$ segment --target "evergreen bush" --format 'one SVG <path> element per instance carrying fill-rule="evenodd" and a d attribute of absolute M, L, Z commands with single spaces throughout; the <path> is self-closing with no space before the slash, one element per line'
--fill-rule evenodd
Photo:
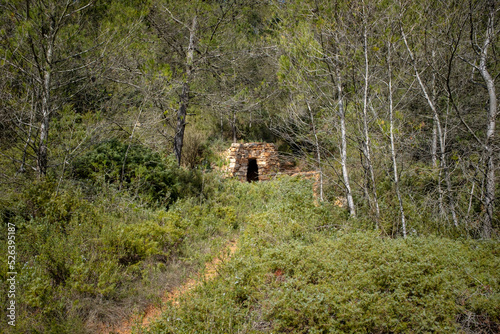
<path fill-rule="evenodd" d="M 193 169 L 187 170 L 178 167 L 173 156 L 162 158 L 159 153 L 154 152 L 148 148 L 136 143 L 130 145 L 115 139 L 99 143 L 90 151 L 75 160 L 72 165 L 72 174 L 75 179 L 88 180 L 95 183 L 103 182 L 114 184 L 127 189 L 133 193 L 137 193 L 143 196 L 146 202 L 167 206 L 180 197 L 199 194 L 201 186 L 201 176 L 199 172 Z"/>

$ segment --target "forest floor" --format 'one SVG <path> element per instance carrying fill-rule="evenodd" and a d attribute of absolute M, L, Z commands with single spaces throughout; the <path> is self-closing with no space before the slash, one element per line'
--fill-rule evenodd
<path fill-rule="evenodd" d="M 237 249 L 238 238 L 234 238 L 228 242 L 220 253 L 211 261 L 206 263 L 203 270 L 199 271 L 194 275 L 186 280 L 182 285 L 170 291 L 166 291 L 161 299 L 160 305 L 152 304 L 147 307 L 143 314 L 139 315 L 135 315 L 124 321 L 120 324 L 111 328 L 104 325 L 100 326 L 99 334 L 131 334 L 134 327 L 146 327 L 154 321 L 160 318 L 163 312 L 163 306 L 167 303 L 171 302 L 175 305 L 179 305 L 179 299 L 186 294 L 200 285 L 205 281 L 211 280 L 217 276 L 219 267 L 234 254 Z"/>

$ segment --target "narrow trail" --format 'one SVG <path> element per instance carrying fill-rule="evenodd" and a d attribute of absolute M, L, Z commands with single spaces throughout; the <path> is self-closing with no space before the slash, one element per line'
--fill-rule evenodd
<path fill-rule="evenodd" d="M 218 274 L 218 269 L 222 263 L 230 258 L 234 254 L 237 249 L 237 238 L 227 243 L 226 245 L 218 256 L 210 262 L 206 263 L 203 271 L 201 271 L 193 278 L 189 278 L 181 285 L 170 292 L 166 293 L 162 298 L 161 305 L 157 306 L 153 305 L 149 305 L 142 316 L 136 315 L 133 316 L 119 325 L 110 328 L 102 326 L 98 333 L 102 334 L 131 334 L 133 327 L 138 325 L 142 327 L 146 327 L 154 321 L 160 318 L 163 311 L 163 305 L 170 301 L 175 305 L 179 305 L 179 298 L 184 295 L 204 282 L 215 278 Z"/>

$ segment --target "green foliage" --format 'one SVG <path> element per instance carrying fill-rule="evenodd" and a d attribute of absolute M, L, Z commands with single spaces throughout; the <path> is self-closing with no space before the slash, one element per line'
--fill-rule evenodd
<path fill-rule="evenodd" d="M 103 238 L 103 249 L 115 254 L 118 258 L 119 263 L 127 265 L 136 263 L 142 261 L 148 257 L 153 256 L 168 258 L 174 245 L 180 241 L 183 234 L 182 230 L 177 227 L 169 221 L 165 225 L 161 225 L 157 222 L 147 221 L 132 225 L 122 224 L 108 226 L 102 230 Z"/>
<path fill-rule="evenodd" d="M 170 305 L 163 319 L 150 328 L 151 332 L 185 333 L 210 331 L 217 332 L 432 332 L 451 333 L 471 325 L 467 319 L 475 319 L 475 330 L 488 323 L 495 327 L 500 321 L 498 302 L 500 297 L 497 273 L 500 268 L 498 243 L 454 240 L 432 236 L 388 239 L 367 230 L 365 224 L 356 220 L 348 220 L 344 210 L 327 204 L 315 205 L 310 181 L 286 177 L 269 182 L 245 183 L 222 179 L 214 173 L 203 174 L 203 187 L 199 197 L 186 197 L 171 204 L 169 211 L 146 209 L 126 193 L 103 187 L 102 193 L 89 202 L 78 187 L 65 182 L 59 185 L 49 180 L 26 185 L 21 193 L 12 193 L 2 201 L 2 231 L 10 221 L 17 225 L 19 313 L 31 316 L 19 318 L 19 331 L 39 328 L 42 332 L 77 333 L 86 331 L 83 325 L 98 299 L 110 305 L 141 293 L 138 284 L 153 284 L 155 275 L 161 274 L 174 256 L 192 263 L 204 263 L 211 255 L 196 250 L 206 248 L 219 249 L 234 231 L 241 231 L 239 250 L 220 272 L 220 276 L 197 289 L 194 293 L 183 297 L 179 306 Z M 6 293 L 2 288 L 0 298 L 5 301 Z"/>
<path fill-rule="evenodd" d="M 151 289 L 179 262 L 179 271 L 172 274 L 178 280 L 211 257 L 235 233 L 241 232 L 240 251 L 214 282 L 209 282 L 167 314 L 151 331 L 187 332 L 499 332 L 498 241 L 457 241 L 449 238 L 482 238 L 491 217 L 491 239 L 498 237 L 500 210 L 488 218 L 485 204 L 488 166 L 485 148 L 489 99 L 481 73 L 469 65 L 480 63 L 477 46 L 488 48 L 484 65 L 494 78 L 500 67 L 491 49 L 498 44 L 497 29 L 492 29 L 491 44 L 485 43 L 489 10 L 484 1 L 397 3 L 389 1 L 271 1 L 265 2 L 147 0 L 106 1 L 34 2 L 15 0 L 0 3 L 0 44 L 2 48 L 0 95 L 0 251 L 5 255 L 7 223 L 16 224 L 19 319 L 15 333 L 81 333 L 91 317 L 109 320 L 110 310 L 139 308 L 159 294 Z M 321 156 L 327 200 L 343 200 L 344 189 L 339 160 L 340 133 L 338 84 L 342 89 L 346 117 L 347 161 L 357 213 L 355 219 L 343 208 L 313 201 L 310 182 L 287 177 L 266 183 L 248 184 L 224 179 L 207 169 L 228 163 L 219 153 L 227 148 L 234 129 L 237 139 L 276 142 L 279 151 L 293 155 L 299 169 Z M 402 230 L 389 147 L 389 77 L 391 81 L 396 155 L 409 240 L 397 239 Z M 189 169 L 178 167 L 173 157 L 163 156 L 175 132 L 176 113 L 186 99 L 187 114 L 182 161 Z M 377 223 L 363 143 L 364 80 L 368 80 L 368 127 L 380 215 Z M 436 120 L 414 78 L 417 70 L 434 103 L 443 128 L 444 152 L 434 166 L 431 155 Z M 47 176 L 41 171 L 40 120 L 49 122 Z M 404 29 L 416 61 L 413 69 L 400 30 Z M 7 259 L 0 256 L 0 279 L 6 280 Z M 498 208 L 499 178 L 497 167 L 493 208 Z M 194 42 L 193 61 L 185 59 L 189 41 Z M 364 62 L 364 27 L 367 35 L 368 70 Z M 6 288 L 0 288 L 0 302 L 7 302 Z M 450 211 L 454 205 L 458 219 L 455 228 Z M 475 31 L 473 44 L 464 32 Z M 492 141 L 493 155 L 498 151 L 498 142 Z M 2 317 L 0 331 L 9 328 Z"/>
<path fill-rule="evenodd" d="M 271 198 L 265 185 L 242 184 L 232 180 L 223 180 L 216 174 L 203 174 L 200 197 L 185 197 L 170 205 L 169 211 L 148 209 L 126 190 L 119 191 L 109 183 L 101 185 L 88 195 L 88 189 L 93 184 L 62 182 L 55 182 L 49 179 L 23 184 L 18 192 L 12 191 L 3 195 L 1 203 L 1 251 L 6 251 L 5 241 L 7 222 L 16 223 L 18 290 L 17 297 L 19 317 L 16 330 L 22 332 L 37 329 L 42 332 L 65 333 L 80 333 L 86 331 L 84 324 L 93 311 L 102 317 L 109 316 L 109 307 L 140 296 L 145 297 L 144 287 L 155 284 L 154 278 L 166 274 L 173 258 L 177 258 L 188 266 L 205 263 L 230 235 L 247 224 L 249 213 L 263 210 L 262 201 L 269 202 Z M 7 299 L 6 289 L 0 289 L 0 298 L 4 303 Z M 103 174 L 93 170 L 90 177 L 104 178 Z M 1 267 L 6 268 L 6 259 L 2 258 Z M 1 271 L 1 279 L 5 279 L 6 271 Z M 213 250 L 208 252 L 198 250 L 206 248 Z M 280 190 L 273 186 L 273 193 Z M 84 193 L 78 185 L 84 185 Z M 8 328 L 5 322 L 1 328 Z"/>
<path fill-rule="evenodd" d="M 157 153 L 139 144 L 127 144 L 115 139 L 98 144 L 90 151 L 72 162 L 72 176 L 77 179 L 89 180 L 95 183 L 101 182 L 118 184 L 142 195 L 150 202 L 162 205 L 169 205 L 182 196 L 194 195 L 198 192 L 201 185 L 201 175 L 194 170 L 185 170 L 178 167 L 173 157 L 163 158 Z"/>
<path fill-rule="evenodd" d="M 112 187 L 101 187 L 99 194 L 92 196 L 91 203 L 77 185 L 66 182 L 57 183 L 48 179 L 22 185 L 19 193 L 12 192 L 2 197 L 0 211 L 2 220 L 0 234 L 0 251 L 7 253 L 7 223 L 14 223 L 16 227 L 16 268 L 18 280 L 16 298 L 18 318 L 16 324 L 16 332 L 39 330 L 41 332 L 64 333 L 81 333 L 86 331 L 84 324 L 97 304 L 105 303 L 97 309 L 99 313 L 109 316 L 107 306 L 135 298 L 146 298 L 147 294 L 138 290 L 138 286 L 152 284 L 153 275 L 161 275 L 173 258 L 180 256 L 191 257 L 197 244 L 212 244 L 210 240 L 226 235 L 235 229 L 235 209 L 223 207 L 212 213 L 210 208 L 218 206 L 209 203 L 191 207 L 191 200 L 171 205 L 171 211 L 146 209 L 125 191 L 116 192 Z M 7 259 L 2 256 L 0 278 L 6 280 Z M 4 304 L 7 300 L 7 291 L 4 284 L 0 290 L 0 299 Z M 2 318 L 1 329 L 10 328 Z"/>
<path fill-rule="evenodd" d="M 256 184 L 243 198 L 254 205 L 239 243 L 239 249 L 232 259 L 220 272 L 220 276 L 182 299 L 179 306 L 171 305 L 165 312 L 163 318 L 149 329 L 149 333 L 236 332 L 359 333 L 392 332 L 396 333 L 425 332 L 456 333 L 459 329 L 470 330 L 469 325 L 460 319 L 472 318 L 482 319 L 474 329 L 499 326 L 500 322 L 498 303 L 500 296 L 500 284 L 497 273 L 500 269 L 498 242 L 461 241 L 432 236 L 391 239 L 381 238 L 378 233 L 363 231 L 355 232 L 349 223 L 342 224 L 342 212 L 327 206 L 314 206 L 308 182 L 299 182 L 293 178 L 264 184 Z"/>

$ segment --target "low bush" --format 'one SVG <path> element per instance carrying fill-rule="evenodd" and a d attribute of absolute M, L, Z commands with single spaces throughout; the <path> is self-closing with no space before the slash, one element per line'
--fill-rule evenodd
<path fill-rule="evenodd" d="M 112 311 L 144 306 L 158 298 L 164 288 L 173 284 L 163 280 L 169 274 L 170 263 L 181 263 L 184 269 L 174 272 L 177 281 L 192 268 L 198 268 L 220 250 L 234 232 L 240 234 L 239 249 L 219 272 L 219 276 L 181 298 L 179 306 L 168 305 L 163 317 L 149 329 L 149 333 L 261 332 L 325 333 L 420 332 L 454 333 L 458 331 L 494 333 L 500 329 L 500 294 L 498 274 L 500 270 L 500 247 L 497 241 L 454 240 L 430 235 L 391 239 L 367 229 L 362 221 L 347 218 L 345 210 L 325 203 L 314 203 L 311 181 L 285 177 L 268 182 L 246 183 L 223 179 L 214 173 L 200 174 L 201 182 L 198 196 L 186 196 L 170 204 L 168 211 L 146 205 L 127 189 L 119 191 L 110 182 L 102 185 L 99 193 L 91 197 L 85 197 L 79 183 L 43 181 L 25 184 L 1 199 L 1 251 L 5 253 L 7 223 L 15 223 L 16 231 L 18 293 L 16 297 L 19 317 L 15 329 L 8 327 L 5 318 L 0 321 L 0 328 L 14 332 L 73 333 L 93 332 L 87 325 L 89 321 L 112 321 Z M 0 300 L 4 303 L 9 299 L 4 285 L 0 291 Z M 0 257 L 0 265 L 6 269 L 6 258 Z M 6 280 L 5 270 L 0 272 L 0 279 Z"/>
<path fill-rule="evenodd" d="M 140 307 L 146 305 L 163 293 L 164 286 L 156 286 L 155 279 L 170 277 L 169 266 L 175 260 L 177 273 L 176 282 L 191 267 L 196 267 L 219 249 L 236 226 L 236 210 L 228 206 L 219 206 L 215 198 L 202 200 L 198 197 L 189 197 L 170 204 L 170 210 L 150 208 L 125 189 L 120 191 L 113 187 L 101 187 L 100 192 L 88 199 L 77 184 L 69 182 L 57 183 L 48 178 L 44 181 L 28 182 L 1 199 L 0 251 L 6 254 L 8 222 L 16 225 L 16 268 L 18 280 L 16 298 L 18 319 L 15 328 L 8 326 L 5 317 L 0 320 L 0 332 L 86 333 L 94 330 L 85 325 L 91 318 L 93 323 L 101 321 L 116 321 L 118 314 L 131 313 L 133 309 L 119 309 L 131 304 Z M 4 304 L 9 300 L 5 284 L 0 290 L 0 301 Z M 214 176 L 208 175 L 203 177 L 207 184 L 217 184 L 220 180 L 210 181 Z M 7 257 L 0 257 L 0 266 L 7 269 Z M 7 270 L 1 270 L 0 279 L 5 280 Z M 216 188 L 213 193 L 216 198 L 219 193 Z M 174 283 L 163 281 L 167 286 Z"/>
<path fill-rule="evenodd" d="M 93 149 L 72 162 L 72 176 L 76 179 L 91 181 L 95 185 L 106 183 L 111 183 L 143 197 L 143 201 L 147 203 L 168 206 L 180 197 L 193 196 L 199 194 L 201 186 L 201 173 L 194 169 L 183 169 L 178 167 L 174 157 L 170 156 L 165 158 L 161 157 L 159 153 L 154 152 L 148 148 L 137 143 L 129 144 L 114 139 L 97 144 Z"/>
<path fill-rule="evenodd" d="M 248 194 L 248 198 L 262 186 L 267 190 L 259 199 L 254 198 L 255 208 L 248 217 L 239 244 L 239 249 L 232 259 L 220 272 L 220 276 L 198 288 L 194 293 L 182 297 L 179 306 L 170 305 L 162 318 L 148 330 L 139 328 L 138 332 L 165 333 L 220 332 L 231 333 L 281 332 L 292 333 L 411 333 L 434 332 L 443 333 L 470 332 L 497 333 L 500 329 L 500 286 L 498 276 L 500 269 L 500 245 L 495 241 L 469 241 L 430 236 L 391 239 L 381 237 L 379 233 L 354 229 L 355 224 L 341 220 L 343 213 L 325 205 L 315 206 L 307 183 L 292 179 L 257 185 Z"/>

